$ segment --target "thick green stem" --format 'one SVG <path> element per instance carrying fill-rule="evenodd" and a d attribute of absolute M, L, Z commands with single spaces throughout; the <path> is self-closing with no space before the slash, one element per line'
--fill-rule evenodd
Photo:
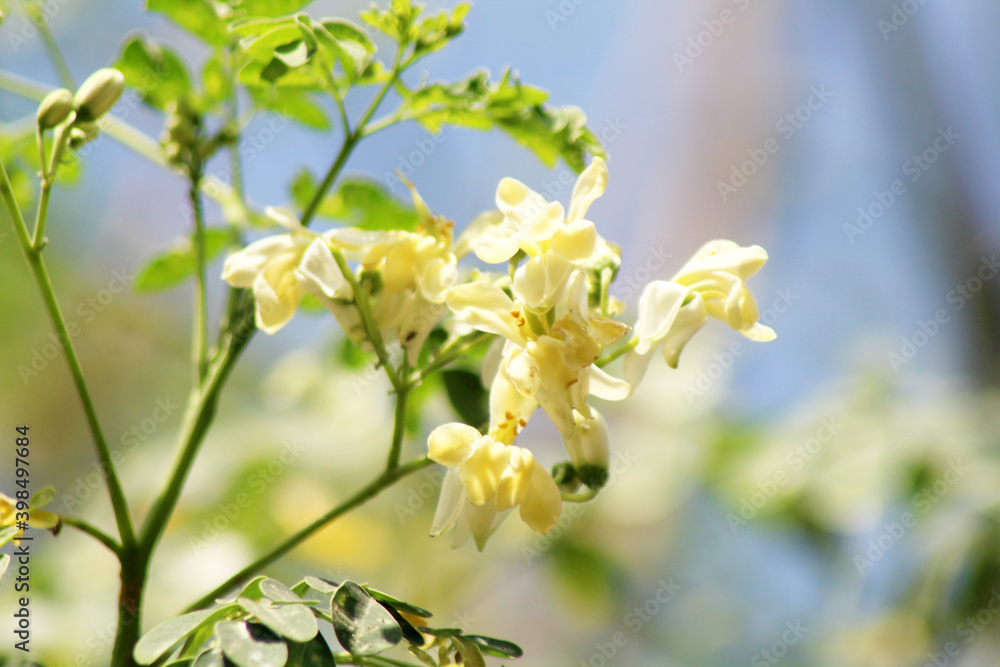
<path fill-rule="evenodd" d="M 40 290 L 47 313 L 58 337 L 79 398 L 81 402 L 102 470 L 106 478 L 108 491 L 120 537 L 124 546 L 135 543 L 135 535 L 127 502 L 106 440 L 76 352 L 39 248 L 33 246 L 27 227 L 15 198 L 5 166 L 0 159 L 0 193 L 5 203 L 26 258 Z"/>
<path fill-rule="evenodd" d="M 150 554 L 163 533 L 182 492 L 185 482 L 216 411 L 219 395 L 251 335 L 244 337 L 233 335 L 201 387 L 193 394 L 186 413 L 182 436 L 182 444 L 165 487 L 154 503 L 142 527 L 139 538 L 142 552 Z"/>
<path fill-rule="evenodd" d="M 201 172 L 200 165 L 192 168 L 189 197 L 193 212 L 195 232 L 195 251 L 196 259 L 193 340 L 193 357 L 197 384 L 199 388 L 204 382 L 208 367 L 208 325 L 205 239 L 205 228 L 203 204 L 200 190 Z"/>
<path fill-rule="evenodd" d="M 188 607 L 185 611 L 190 611 L 207 607 L 216 599 L 232 589 L 248 580 L 270 564 L 276 561 L 336 519 L 351 510 L 363 504 L 403 478 L 430 465 L 432 461 L 427 458 L 421 458 L 386 470 L 355 494 L 285 540 L 277 546 L 244 568 Z"/>
<path fill-rule="evenodd" d="M 141 634 L 141 617 L 144 588 L 148 571 L 148 557 L 138 547 L 125 547 L 120 556 L 121 566 L 118 610 L 117 631 L 111 657 L 111 667 L 136 667 L 133 652 Z"/>

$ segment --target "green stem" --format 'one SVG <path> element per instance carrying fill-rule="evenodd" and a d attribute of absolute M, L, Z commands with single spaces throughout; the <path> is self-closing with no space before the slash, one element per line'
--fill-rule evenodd
<path fill-rule="evenodd" d="M 66 61 L 61 52 L 48 25 L 48 21 L 43 17 L 39 17 L 39 20 L 35 22 L 47 50 L 56 68 L 63 87 L 72 91 L 76 91 L 76 85 L 74 79 Z"/>
<path fill-rule="evenodd" d="M 201 170 L 200 165 L 193 165 L 191 173 L 189 196 L 193 211 L 195 235 L 196 272 L 193 336 L 193 354 L 197 385 L 201 386 L 204 382 L 208 367 L 208 322 L 204 211 L 200 190 Z"/>
<path fill-rule="evenodd" d="M 602 368 L 635 348 L 638 343 L 638 338 L 633 338 L 633 339 L 608 355 L 599 359 L 595 363 L 595 365 Z"/>
<path fill-rule="evenodd" d="M 457 339 L 443 349 L 418 372 L 408 383 L 409 389 L 415 386 L 432 373 L 448 365 L 465 354 L 485 340 L 495 335 L 487 332 L 477 332 L 468 336 Z"/>
<path fill-rule="evenodd" d="M 344 277 L 352 287 L 354 298 L 354 302 L 359 312 L 363 329 L 367 338 L 372 344 L 379 359 L 380 364 L 384 369 L 395 391 L 400 392 L 405 388 L 389 357 L 389 354 L 379 329 L 374 320 L 373 312 L 367 291 L 362 287 L 339 249 L 334 249 L 332 253 Z"/>
<path fill-rule="evenodd" d="M 63 515 L 59 516 L 60 521 L 63 525 L 75 528 L 99 541 L 111 551 L 117 555 L 121 553 L 121 545 L 111 537 L 96 527 L 81 519 Z"/>
<path fill-rule="evenodd" d="M 396 468 L 399 464 L 405 431 L 407 402 L 410 385 L 403 383 L 396 394 L 393 436 L 386 467 L 390 470 Z M 408 360 L 404 353 L 400 371 L 400 377 L 405 377 L 408 373 Z"/>
<path fill-rule="evenodd" d="M 193 394 L 186 413 L 182 436 L 182 444 L 165 487 L 152 506 L 140 533 L 139 540 L 143 553 L 150 554 L 163 533 L 175 507 L 201 444 L 215 415 L 219 396 L 243 349 L 250 339 L 250 335 L 243 337 L 234 335 L 229 341 L 220 357 L 211 370 L 202 386 Z"/>
<path fill-rule="evenodd" d="M 592 489 L 588 489 L 577 493 L 561 493 L 561 499 L 565 502 L 586 502 L 591 500 L 598 495 L 598 490 Z"/>
<path fill-rule="evenodd" d="M 33 247 L 25 222 L 15 198 L 5 166 L 0 159 L 0 193 L 5 203 L 27 260 L 40 290 L 50 321 L 57 334 L 91 433 L 102 469 L 106 477 L 109 496 L 122 543 L 127 546 L 135 543 L 135 535 L 127 502 L 108 445 L 101 428 L 95 407 L 83 374 L 82 368 L 59 305 L 46 267 L 41 254 L 41 249 Z"/>
<path fill-rule="evenodd" d="M 349 131 L 346 122 L 346 112 L 343 117 L 345 124 L 345 140 L 339 152 L 313 197 L 302 213 L 300 219 L 302 226 L 308 226 L 315 215 L 323 199 L 332 186 L 357 143 L 363 138 L 365 126 L 377 110 L 388 91 L 401 73 L 400 65 L 402 53 L 402 48 L 397 50 L 391 75 L 373 99 L 355 128 Z"/>
<path fill-rule="evenodd" d="M 190 605 L 185 611 L 191 611 L 204 608 L 231 589 L 245 582 L 264 568 L 282 557 L 330 523 L 349 511 L 363 504 L 403 478 L 430 465 L 432 461 L 427 458 L 421 458 L 384 471 L 367 485 L 352 496 L 285 540 L 266 554 L 257 559 L 198 600 Z"/>

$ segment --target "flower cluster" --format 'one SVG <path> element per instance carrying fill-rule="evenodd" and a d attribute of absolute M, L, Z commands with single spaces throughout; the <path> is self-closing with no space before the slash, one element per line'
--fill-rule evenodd
<path fill-rule="evenodd" d="M 512 178 L 502 179 L 496 193 L 496 210 L 480 215 L 454 244 L 451 222 L 433 215 L 411 185 L 411 192 L 422 223 L 417 232 L 335 229 L 322 234 L 305 229 L 288 211 L 269 209 L 269 215 L 290 230 L 287 234 L 258 241 L 228 258 L 223 276 L 232 285 L 254 289 L 258 327 L 271 334 L 288 322 L 305 293 L 319 298 L 358 344 L 379 344 L 392 335 L 407 349 L 406 363 L 414 369 L 430 332 L 450 312 L 457 331 L 485 332 L 497 337 L 484 362 L 483 377 L 489 388 L 489 422 L 485 433 L 470 425 L 452 422 L 435 428 L 428 438 L 429 457 L 448 468 L 431 534 L 456 529 L 457 545 L 471 533 L 480 549 L 509 511 L 517 506 L 523 522 L 542 534 L 555 526 L 561 513 L 562 491 L 586 486 L 593 493 L 607 481 L 609 427 L 588 399 L 623 400 L 643 378 L 654 350 L 662 344 L 667 365 L 676 367 L 682 348 L 711 315 L 755 341 L 772 340 L 775 332 L 759 323 L 757 305 L 745 282 L 767 261 L 765 250 L 722 240 L 708 242 L 670 281 L 654 281 L 644 289 L 634 330 L 616 318 L 625 308 L 608 294 L 621 262 L 619 249 L 602 238 L 586 215 L 592 203 L 604 193 L 608 180 L 607 165 L 596 157 L 575 184 L 568 211 Z M 515 444 L 516 438 L 539 408 L 557 425 L 570 459 L 557 482 L 530 451 Z M 457 260 L 469 252 L 488 264 L 507 265 L 508 272 L 458 283 Z M 625 379 L 610 376 L 600 366 L 624 354 Z M 615 352 L 605 357 L 604 348 L 620 343 Z"/>

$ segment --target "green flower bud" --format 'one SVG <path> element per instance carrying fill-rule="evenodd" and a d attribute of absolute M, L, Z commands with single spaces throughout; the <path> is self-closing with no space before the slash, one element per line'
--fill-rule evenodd
<path fill-rule="evenodd" d="M 77 150 L 87 143 L 97 138 L 100 134 L 100 130 L 96 123 L 80 123 L 72 128 L 70 133 L 69 146 L 72 150 Z"/>
<path fill-rule="evenodd" d="M 119 99 L 124 89 L 125 81 L 123 74 L 118 70 L 111 68 L 103 68 L 93 73 L 78 89 L 74 98 L 74 103 L 77 109 L 77 116 L 80 121 L 87 122 L 95 121 L 109 111 Z"/>
<path fill-rule="evenodd" d="M 42 131 L 55 127 L 64 121 L 74 109 L 72 93 L 66 89 L 57 89 L 48 94 L 39 105 L 36 116 L 38 126 Z"/>

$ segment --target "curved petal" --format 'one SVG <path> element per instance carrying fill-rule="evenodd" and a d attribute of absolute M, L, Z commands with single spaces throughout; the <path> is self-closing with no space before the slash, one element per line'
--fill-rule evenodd
<path fill-rule="evenodd" d="M 669 332 L 664 340 L 664 358 L 669 367 L 676 368 L 681 351 L 693 335 L 703 326 L 707 319 L 705 303 L 700 297 L 696 298 L 681 308 Z"/>
<path fill-rule="evenodd" d="M 313 294 L 317 292 L 329 298 L 352 298 L 352 290 L 349 283 L 345 279 L 330 250 L 325 241 L 317 239 L 309 245 L 300 262 L 296 273 L 306 289 Z"/>
<path fill-rule="evenodd" d="M 490 229 L 500 224 L 504 219 L 503 212 L 496 210 L 490 210 L 479 214 L 469 223 L 457 239 L 453 248 L 454 255 L 460 259 L 472 251 L 477 244 L 480 236 Z"/>
<path fill-rule="evenodd" d="M 533 469 L 530 491 L 520 505 L 520 517 L 530 528 L 540 533 L 546 533 L 557 525 L 561 514 L 561 495 L 557 485 L 547 470 L 543 466 L 537 465 Z"/>
<path fill-rule="evenodd" d="M 282 262 L 269 267 L 263 272 L 259 274 L 253 285 L 253 289 L 256 302 L 256 323 L 258 328 L 269 334 L 273 334 L 291 320 L 302 297 L 302 287 L 297 277 Z"/>
<path fill-rule="evenodd" d="M 625 381 L 634 388 L 640 384 L 647 370 L 652 357 L 652 349 L 642 354 L 638 353 L 633 349 L 626 354 L 624 365 Z"/>
<path fill-rule="evenodd" d="M 476 452 L 477 442 L 483 437 L 478 430 L 465 424 L 455 422 L 439 426 L 430 433 L 428 440 L 429 458 L 443 465 L 450 467 L 456 467 L 467 461 Z"/>
<path fill-rule="evenodd" d="M 549 309 L 563 293 L 574 266 L 564 257 L 554 252 L 546 252 L 528 259 L 516 271 L 514 277 L 514 293 L 532 309 Z"/>
<path fill-rule="evenodd" d="M 567 218 L 571 222 L 582 219 L 586 214 L 591 204 L 604 193 L 608 180 L 608 171 L 605 161 L 599 157 L 595 157 L 591 163 L 580 175 L 575 185 Z"/>
<path fill-rule="evenodd" d="M 475 254 L 483 261 L 489 263 L 503 263 L 511 259 L 519 251 L 519 240 L 516 230 L 507 224 L 485 230 L 475 243 Z"/>
<path fill-rule="evenodd" d="M 530 451 L 520 447 L 508 447 L 509 461 L 507 468 L 502 473 L 497 493 L 497 509 L 501 511 L 519 504 L 528 496 L 535 466 L 535 461 Z"/>
<path fill-rule="evenodd" d="M 288 208 L 284 207 L 271 207 L 265 208 L 264 212 L 265 216 L 292 232 L 303 232 L 307 230 L 301 224 L 295 212 Z"/>
<path fill-rule="evenodd" d="M 494 500 L 500 481 L 500 477 L 507 465 L 507 456 L 506 445 L 495 441 L 487 436 L 479 441 L 472 456 L 459 467 L 461 478 L 470 502 L 478 506 L 482 506 Z"/>
<path fill-rule="evenodd" d="M 672 327 L 684 300 L 690 289 L 672 281 L 655 281 L 648 284 L 643 291 L 639 303 L 639 314 L 635 327 L 635 331 L 638 341 L 635 351 L 639 354 L 645 354 L 660 341 L 664 339 Z"/>
<path fill-rule="evenodd" d="M 227 258 L 223 268 L 222 279 L 233 286 L 247 288 L 252 287 L 257 277 L 270 262 L 274 261 L 286 252 L 293 250 L 295 243 L 292 237 L 288 233 L 265 238 L 252 243 Z"/>
<path fill-rule="evenodd" d="M 740 330 L 740 333 L 749 339 L 758 342 L 768 342 L 776 339 L 776 334 L 772 328 L 757 322 L 751 326 Z"/>
<path fill-rule="evenodd" d="M 456 315 L 458 319 L 477 329 L 502 336 L 520 344 L 524 339 L 520 331 L 519 323 L 523 323 L 523 318 L 517 320 L 512 313 L 518 310 L 509 296 L 498 287 L 486 281 L 478 281 L 456 286 L 450 290 L 446 298 L 447 305 Z"/>
<path fill-rule="evenodd" d="M 554 251 L 568 260 L 577 262 L 587 259 L 593 254 L 597 244 L 597 232 L 594 223 L 586 220 L 575 220 L 561 226 L 550 240 L 551 246 Z"/>
<path fill-rule="evenodd" d="M 607 400 L 619 401 L 628 398 L 631 394 L 633 389 L 633 385 L 626 381 L 613 377 L 601 369 L 596 366 L 590 366 L 585 370 L 589 375 L 589 386 L 590 392 L 593 396 Z"/>
<path fill-rule="evenodd" d="M 441 488 L 437 507 L 430 531 L 431 536 L 438 536 L 446 532 L 455 525 L 461 511 L 467 502 L 467 498 L 457 468 L 451 468 L 445 475 Z"/>

